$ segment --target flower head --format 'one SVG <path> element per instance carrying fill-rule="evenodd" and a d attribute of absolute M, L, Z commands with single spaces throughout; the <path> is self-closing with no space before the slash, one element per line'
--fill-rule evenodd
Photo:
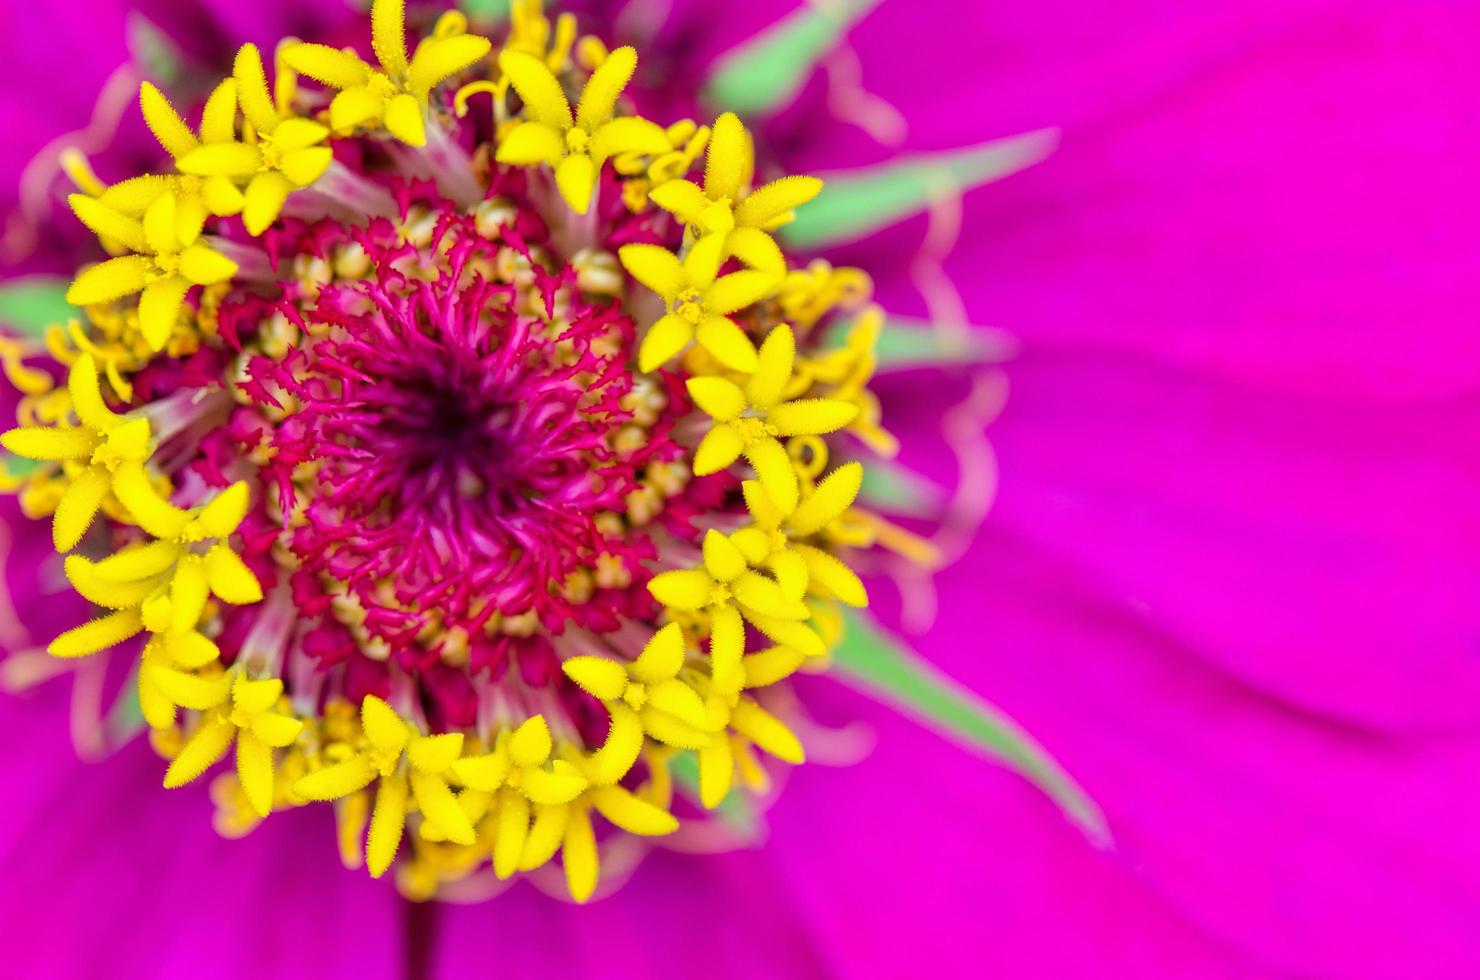
<path fill-rule="evenodd" d="M 598 890 L 604 857 L 717 819 L 769 787 L 771 767 L 804 762 L 807 725 L 788 689 L 796 671 L 822 669 L 840 641 L 842 609 L 868 604 L 851 562 L 886 536 L 859 502 L 863 454 L 888 445 L 867 389 L 880 314 L 864 308 L 866 277 L 828 268 L 798 271 L 772 234 L 819 193 L 816 178 L 778 176 L 753 187 L 759 162 L 740 119 L 649 121 L 631 110 L 637 51 L 608 47 L 522 2 L 499 54 L 452 12 L 408 51 L 403 3 L 375 0 L 369 21 L 375 65 L 349 50 L 290 40 L 277 47 L 272 82 L 259 48 L 243 44 L 191 128 L 158 87 L 143 85 L 139 108 L 172 167 L 105 185 L 76 159 L 72 211 L 96 237 L 102 261 L 79 272 L 67 296 L 85 309 L 50 350 L 68 364 L 67 388 L 0 349 L 28 393 L 4 447 L 40 464 L 23 483 L 37 516 L 51 516 L 67 582 L 100 612 L 50 642 L 56 658 L 130 657 L 139 707 L 174 788 L 203 777 L 234 748 L 235 771 L 216 780 L 217 826 L 240 836 L 280 809 L 333 802 L 340 857 L 423 898 L 470 876 L 540 875 L 558 859 L 568 894 L 583 902 Z"/>

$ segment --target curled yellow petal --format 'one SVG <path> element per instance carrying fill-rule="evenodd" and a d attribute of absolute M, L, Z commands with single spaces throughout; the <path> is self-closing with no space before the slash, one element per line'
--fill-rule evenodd
<path fill-rule="evenodd" d="M 642 836 L 659 836 L 671 833 L 678 829 L 678 822 L 670 813 L 618 786 L 603 786 L 592 788 L 589 795 L 593 806 L 609 821 L 628 832 Z"/>
<path fill-rule="evenodd" d="M 218 717 L 208 716 L 187 741 L 166 770 L 164 788 L 177 788 L 187 784 L 200 776 L 226 753 L 237 730 L 230 723 Z"/>
<path fill-rule="evenodd" d="M 49 644 L 47 653 L 62 658 L 76 658 L 93 654 L 122 642 L 143 631 L 143 621 L 137 608 L 117 611 L 64 632 Z"/>

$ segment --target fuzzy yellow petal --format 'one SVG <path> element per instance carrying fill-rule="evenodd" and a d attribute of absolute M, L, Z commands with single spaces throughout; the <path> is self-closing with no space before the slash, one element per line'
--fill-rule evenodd
<path fill-rule="evenodd" d="M 250 504 L 250 487 L 246 481 L 238 481 L 215 495 L 200 511 L 195 521 L 203 536 L 211 538 L 222 538 L 234 533 L 244 519 Z"/>
<path fill-rule="evenodd" d="M 618 786 L 592 787 L 590 794 L 592 805 L 609 821 L 628 832 L 642 836 L 659 836 L 671 833 L 678 829 L 678 821 L 668 812 Z"/>
<path fill-rule="evenodd" d="M 723 424 L 715 426 L 704 436 L 696 449 L 693 465 L 694 475 L 703 476 L 718 472 L 733 464 L 740 456 L 744 448 L 744 441 L 733 427 Z"/>
<path fill-rule="evenodd" d="M 159 89 L 149 82 L 143 82 L 140 92 L 140 104 L 146 123 L 160 145 L 173 157 L 177 158 L 193 149 L 199 142 L 188 126 Z"/>
<path fill-rule="evenodd" d="M 799 601 L 787 597 L 776 582 L 755 572 L 746 572 L 737 578 L 732 586 L 737 601 L 770 617 L 786 620 L 799 620 L 807 618 L 806 606 Z"/>
<path fill-rule="evenodd" d="M 90 655 L 113 646 L 143 631 L 142 617 L 137 609 L 123 609 L 73 628 L 63 633 L 50 643 L 47 649 L 49 654 L 62 658 L 75 658 Z"/>
<path fill-rule="evenodd" d="M 697 406 L 717 421 L 728 422 L 738 418 L 746 408 L 746 395 L 739 387 L 727 379 L 713 376 L 702 376 L 689 379 L 686 383 L 687 390 Z"/>
<path fill-rule="evenodd" d="M 204 565 L 200 559 L 192 555 L 181 559 L 172 578 L 170 593 L 173 619 L 172 630 L 179 632 L 191 630 L 198 624 L 203 614 L 209 593 Z"/>
<path fill-rule="evenodd" d="M 657 630 L 630 666 L 631 676 L 646 684 L 653 684 L 675 677 L 683 665 L 685 658 L 685 641 L 681 627 L 676 623 L 670 623 Z"/>
<path fill-rule="evenodd" d="M 140 462 L 121 464 L 115 473 L 113 483 L 114 494 L 137 523 L 154 537 L 169 540 L 179 536 L 189 520 L 189 514 L 161 497 Z M 109 566 L 110 559 L 99 564 L 99 573 L 113 578 L 113 572 L 104 570 Z"/>
<path fill-rule="evenodd" d="M 815 177 L 797 175 L 784 177 L 771 182 L 754 191 L 738 204 L 735 214 L 738 225 L 754 228 L 771 227 L 774 220 L 816 197 L 823 187 L 823 182 Z"/>
<path fill-rule="evenodd" d="M 743 662 L 744 688 L 757 688 L 776 683 L 789 677 L 801 666 L 805 659 L 801 653 L 789 647 L 778 645 L 744 657 Z"/>
<path fill-rule="evenodd" d="M 786 272 L 786 259 L 780 248 L 770 234 L 754 228 L 737 228 L 728 234 L 726 241 L 728 252 L 753 269 L 774 277 L 779 282 Z"/>
<path fill-rule="evenodd" d="M 541 765 L 552 751 L 553 745 L 548 725 L 542 715 L 535 715 L 524 722 L 514 731 L 509 741 L 509 750 L 511 759 L 516 766 L 531 767 Z"/>
<path fill-rule="evenodd" d="M 767 414 L 767 421 L 777 429 L 782 436 L 827 434 L 839 430 L 857 418 L 858 408 L 854 403 L 835 399 L 814 398 L 792 401 L 775 406 Z"/>
<path fill-rule="evenodd" d="M 637 64 L 637 54 L 634 48 L 625 46 L 613 50 L 589 78 L 583 90 L 577 109 L 576 124 L 589 131 L 595 130 L 612 117 L 618 97 L 630 80 Z"/>
<path fill-rule="evenodd" d="M 229 280 L 238 270 L 238 264 L 203 244 L 198 243 L 185 249 L 180 256 L 180 266 L 182 274 L 192 283 L 202 285 L 211 285 Z"/>
<path fill-rule="evenodd" d="M 568 102 L 559 83 L 550 70 L 542 61 L 525 52 L 505 50 L 499 55 L 499 65 L 525 104 L 526 114 L 532 119 L 563 131 L 572 127 L 574 123 Z"/>
<path fill-rule="evenodd" d="M 330 105 L 330 126 L 337 131 L 345 131 L 380 118 L 385 112 L 385 100 L 378 92 L 367 86 L 344 89 L 335 96 Z"/>
<path fill-rule="evenodd" d="M 236 729 L 228 721 L 215 717 L 207 717 L 200 726 L 185 743 L 166 771 L 164 782 L 165 788 L 177 788 L 187 784 L 200 776 L 224 755 L 236 733 Z"/>
<path fill-rule="evenodd" d="M 500 787 L 507 776 L 509 768 L 507 759 L 500 754 L 488 754 L 480 756 L 459 758 L 452 763 L 451 768 L 458 780 L 464 785 L 483 792 L 492 792 Z"/>
<path fill-rule="evenodd" d="M 868 603 L 867 593 L 859 577 L 838 557 L 813 547 L 802 545 L 794 545 L 795 551 L 805 563 L 812 583 L 823 587 L 829 593 L 848 605 L 859 608 L 867 607 Z"/>
<path fill-rule="evenodd" d="M 627 673 L 623 666 L 615 661 L 593 656 L 578 656 L 563 661 L 562 671 L 584 691 L 603 701 L 611 701 L 620 698 L 627 685 Z"/>
<path fill-rule="evenodd" d="M 758 480 L 747 480 L 742 483 L 742 492 L 747 508 L 758 527 L 770 531 L 779 527 L 785 516 L 776 506 Z"/>
<path fill-rule="evenodd" d="M 751 167 L 750 162 L 752 153 L 749 138 L 735 113 L 726 112 L 717 119 L 713 127 L 706 155 L 705 192 L 712 199 L 729 198 L 734 201 L 739 198 L 743 183 Z"/>
<path fill-rule="evenodd" d="M 356 54 L 320 44 L 308 43 L 299 43 L 290 46 L 283 51 L 282 56 L 285 63 L 294 70 L 333 88 L 349 89 L 364 85 L 369 81 L 370 69 Z"/>
<path fill-rule="evenodd" d="M 567 824 L 562 849 L 562 857 L 568 890 L 574 900 L 579 903 L 587 902 L 595 889 L 599 874 L 598 852 L 588 810 L 583 805 L 572 808 Z"/>
<path fill-rule="evenodd" d="M 560 133 L 544 123 L 530 121 L 516 124 L 499 143 L 496 153 L 496 161 L 507 164 L 524 165 L 544 164 L 556 166 L 564 154 L 565 146 Z"/>
<path fill-rule="evenodd" d="M 702 547 L 703 560 L 706 572 L 716 581 L 729 582 L 744 572 L 746 568 L 746 562 L 744 556 L 724 534 L 714 529 L 709 529 L 704 537 Z"/>
<path fill-rule="evenodd" d="M 255 173 L 262 165 L 262 153 L 256 146 L 237 142 L 203 145 L 179 159 L 178 165 L 183 173 L 204 176 L 244 177 Z"/>
<path fill-rule="evenodd" d="M 272 748 L 247 731 L 240 731 L 237 736 L 236 757 L 236 766 L 239 782 L 250 806 L 261 817 L 267 817 L 272 810 L 274 773 Z"/>
<path fill-rule="evenodd" d="M 322 801 L 339 799 L 355 793 L 369 785 L 375 779 L 376 770 L 366 757 L 357 755 L 344 762 L 312 772 L 296 781 L 293 786 L 293 792 L 304 799 Z"/>
<path fill-rule="evenodd" d="M 639 369 L 644 372 L 653 372 L 685 348 L 694 338 L 694 327 L 680 315 L 669 313 L 658 319 L 648 330 L 641 343 L 639 351 Z"/>
<path fill-rule="evenodd" d="M 255 575 L 229 546 L 223 543 L 213 546 L 204 557 L 204 567 L 211 592 L 227 603 L 239 606 L 260 601 L 263 595 L 260 583 Z"/>
<path fill-rule="evenodd" d="M 140 582 L 114 583 L 101 579 L 97 574 L 93 562 L 79 555 L 68 555 L 64 562 L 64 574 L 75 590 L 90 602 L 108 609 L 122 609 L 140 605 L 157 586 L 157 581 L 151 578 Z"/>
<path fill-rule="evenodd" d="M 733 781 L 734 761 L 729 738 L 717 738 L 708 746 L 699 751 L 699 783 L 701 804 L 708 809 L 716 808 L 728 795 Z"/>
<path fill-rule="evenodd" d="M 440 774 L 446 771 L 461 754 L 465 737 L 460 733 L 445 733 L 437 735 L 413 738 L 407 748 L 407 758 L 413 767 L 429 774 Z"/>
<path fill-rule="evenodd" d="M 130 255 L 111 259 L 89 267 L 80 272 L 69 287 L 66 296 L 67 303 L 78 306 L 86 306 L 106 302 L 140 292 L 145 286 L 150 263 L 146 256 Z"/>
<path fill-rule="evenodd" d="M 625 703 L 615 702 L 607 706 L 610 713 L 610 725 L 604 744 L 591 755 L 591 770 L 593 782 L 599 785 L 606 785 L 618 782 L 630 771 L 640 754 L 644 744 L 644 731 L 637 713 Z"/>
<path fill-rule="evenodd" d="M 555 174 L 557 186 L 563 198 L 571 209 L 580 214 L 584 214 L 588 211 L 596 186 L 598 173 L 596 164 L 591 157 L 583 153 L 569 154 L 557 164 Z"/>
<path fill-rule="evenodd" d="M 646 244 L 623 245 L 619 250 L 619 259 L 628 272 L 642 284 L 672 304 L 685 287 L 686 279 L 683 264 L 676 255 L 658 245 Z"/>
<path fill-rule="evenodd" d="M 320 178 L 333 162 L 333 151 L 327 146 L 310 146 L 302 148 L 289 150 L 284 154 L 281 165 L 281 173 L 297 188 L 307 187 Z"/>
<path fill-rule="evenodd" d="M 148 284 L 144 288 L 140 298 L 138 310 L 140 328 L 151 349 L 156 351 L 162 350 L 176 326 L 185 296 L 192 284 L 183 277 L 176 276 Z"/>
<path fill-rule="evenodd" d="M 746 388 L 746 394 L 751 404 L 761 409 L 769 409 L 780 401 L 785 387 L 791 376 L 795 358 L 795 337 L 789 324 L 782 323 L 772 329 L 761 345 L 758 354 L 758 365 Z"/>
<path fill-rule="evenodd" d="M 372 50 L 385 71 L 394 78 L 403 77 L 407 71 L 405 24 L 405 0 L 373 0 L 371 8 Z"/>
<path fill-rule="evenodd" d="M 83 194 L 72 194 L 67 199 L 71 210 L 86 227 L 101 238 L 118 243 L 132 250 L 143 251 L 147 249 L 142 226 L 139 221 L 116 210 L 96 198 Z"/>
<path fill-rule="evenodd" d="M 750 462 L 767 494 L 783 512 L 789 512 L 796 507 L 799 494 L 799 484 L 795 468 L 784 447 L 774 438 L 764 438 L 747 445 L 744 450 L 745 457 Z"/>
<path fill-rule="evenodd" d="M 517 871 L 529 830 L 530 814 L 530 803 L 525 797 L 506 788 L 500 795 L 493 852 L 493 867 L 498 878 L 507 879 Z"/>
<path fill-rule="evenodd" d="M 223 143 L 232 141 L 235 137 L 236 112 L 238 107 L 237 94 L 237 84 L 234 78 L 227 78 L 220 82 L 208 97 L 202 115 L 200 130 L 200 138 L 207 143 Z"/>
<path fill-rule="evenodd" d="M 92 565 L 91 572 L 99 581 L 113 583 L 128 583 L 149 579 L 160 574 L 174 565 L 181 553 L 180 546 L 166 539 L 129 547 Z"/>
<path fill-rule="evenodd" d="M 653 577 L 648 584 L 649 592 L 662 604 L 681 610 L 695 610 L 703 608 L 709 601 L 715 583 L 704 569 L 682 569 L 663 572 Z"/>
<path fill-rule="evenodd" d="M 389 754 L 399 754 L 405 747 L 411 735 L 406 724 L 385 701 L 373 695 L 367 695 L 362 702 L 361 715 L 363 729 L 367 738 L 376 750 Z"/>
<path fill-rule="evenodd" d="M 385 103 L 385 125 L 392 135 L 407 145 L 419 147 L 426 144 L 425 122 L 422 103 L 409 94 L 401 94 L 393 97 Z"/>
<path fill-rule="evenodd" d="M 467 817 L 461 809 L 446 782 L 441 777 L 414 769 L 410 772 L 410 782 L 413 794 L 425 818 L 436 826 L 437 830 L 449 841 L 463 845 L 472 845 L 476 839 L 473 827 Z"/>
<path fill-rule="evenodd" d="M 744 372 L 753 371 L 758 363 L 755 346 L 735 322 L 724 316 L 708 316 L 700 323 L 695 334 L 697 341 L 720 362 L 733 370 Z"/>
<path fill-rule="evenodd" d="M 260 236 L 276 221 L 293 187 L 292 181 L 282 173 L 273 171 L 256 174 L 246 188 L 242 216 L 249 235 Z"/>
<path fill-rule="evenodd" d="M 728 696 L 738 693 L 744 682 L 742 663 L 745 645 L 744 627 L 739 612 L 729 605 L 713 611 L 710 643 L 711 675 L 715 689 L 718 693 Z M 678 715 L 698 727 L 703 727 L 704 719 L 694 720 Z"/>
<path fill-rule="evenodd" d="M 578 797 L 588 784 L 586 779 L 577 773 L 566 768 L 559 770 L 529 769 L 523 775 L 521 790 L 532 803 L 550 805 L 567 803 Z"/>
<path fill-rule="evenodd" d="M 731 715 L 731 728 L 748 738 L 760 748 L 779 759 L 794 764 L 804 763 L 804 751 L 796 736 L 778 719 L 747 698 L 742 698 L 733 709 Z"/>
<path fill-rule="evenodd" d="M 470 67 L 488 54 L 492 44 L 488 39 L 474 35 L 461 34 L 449 37 L 429 39 L 421 43 L 411 61 L 407 75 L 407 89 L 425 100 L 430 91 L 445 79 Z"/>
<path fill-rule="evenodd" d="M 254 44 L 247 43 L 239 49 L 234 60 L 233 77 L 236 81 L 238 102 L 247 121 L 260 133 L 270 133 L 278 123 L 279 117 L 271 97 L 260 52 Z"/>
<path fill-rule="evenodd" d="M 598 164 L 621 154 L 632 153 L 647 156 L 654 156 L 668 152 L 670 145 L 665 131 L 659 125 L 639 117 L 623 117 L 606 122 L 592 135 L 591 152 Z"/>
<path fill-rule="evenodd" d="M 388 869 L 398 850 L 404 832 L 407 798 L 407 784 L 405 779 L 397 774 L 380 779 L 375 801 L 366 846 L 366 864 L 372 876 L 378 878 Z"/>
<path fill-rule="evenodd" d="M 747 270 L 726 275 L 718 279 L 706 290 L 704 299 L 706 310 L 713 314 L 723 315 L 748 307 L 773 291 L 779 283 L 779 279 L 770 273 Z"/>
<path fill-rule="evenodd" d="M 537 805 L 534 809 L 535 815 L 520 858 L 518 870 L 527 872 L 543 866 L 551 860 L 559 849 L 565 836 L 571 807 L 564 804 L 551 805 Z"/>
<path fill-rule="evenodd" d="M 649 193 L 649 199 L 661 208 L 675 215 L 678 219 L 686 224 L 694 223 L 711 202 L 698 185 L 686 179 L 674 179 L 659 185 Z"/>
<path fill-rule="evenodd" d="M 811 494 L 805 497 L 787 520 L 788 531 L 797 536 L 805 536 L 817 533 L 835 521 L 853 504 L 861 488 L 864 470 L 860 463 L 850 462 L 839 467 L 818 483 Z"/>
<path fill-rule="evenodd" d="M 6 431 L 0 435 L 0 445 L 16 455 L 29 459 L 51 461 L 87 458 L 97 446 L 99 440 L 95 433 L 88 428 L 63 426 L 52 427 L 26 426 Z"/>

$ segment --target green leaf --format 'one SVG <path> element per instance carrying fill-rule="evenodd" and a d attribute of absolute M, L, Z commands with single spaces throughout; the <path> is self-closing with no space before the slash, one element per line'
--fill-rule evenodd
<path fill-rule="evenodd" d="M 889 315 L 874 347 L 877 358 L 876 373 L 882 374 L 913 369 L 1005 362 L 1015 356 L 1018 347 L 1015 338 L 1003 331 L 979 326 L 933 324 L 925 320 Z M 824 348 L 842 347 L 853 324 L 851 319 L 838 322 L 828 333 Z"/>
<path fill-rule="evenodd" d="M 939 196 L 957 193 L 1003 179 L 1045 159 L 1057 146 L 1058 130 L 1042 129 L 961 149 L 916 156 L 867 169 L 817 175 L 825 181 L 820 196 L 798 209 L 796 219 L 781 229 L 785 242 L 794 248 L 811 250 L 859 239 L 925 209 Z"/>
<path fill-rule="evenodd" d="M 704 96 L 709 105 L 745 116 L 760 116 L 787 105 L 802 87 L 820 59 L 835 47 L 851 26 L 872 10 L 881 0 L 838 0 L 828 3 L 808 3 L 742 45 L 722 56 L 704 87 Z"/>
<path fill-rule="evenodd" d="M 759 840 L 764 834 L 762 820 L 750 797 L 732 785 L 731 790 L 714 811 L 721 821 L 738 832 L 747 840 Z M 698 758 L 696 752 L 686 751 L 674 757 L 671 764 L 671 772 L 675 781 L 685 788 L 694 801 L 700 800 Z"/>
<path fill-rule="evenodd" d="M 147 727 L 142 711 L 138 695 L 138 685 L 137 681 L 139 666 L 135 664 L 107 715 L 105 722 L 105 726 L 110 735 L 110 741 L 115 745 L 122 745 L 130 741 Z"/>
<path fill-rule="evenodd" d="M 66 321 L 78 315 L 78 310 L 66 302 L 65 297 L 69 282 L 59 277 L 35 276 L 0 283 L 0 322 L 22 334 L 40 338 L 49 324 Z"/>
<path fill-rule="evenodd" d="M 844 642 L 834 651 L 836 662 L 834 674 L 851 686 L 911 716 L 942 735 L 988 757 L 1003 762 L 1045 792 L 1097 846 L 1108 847 L 1112 839 L 1102 811 L 1062 767 L 1014 721 L 901 644 L 860 613 L 847 611 Z"/>
<path fill-rule="evenodd" d="M 868 460 L 863 470 L 863 478 L 860 494 L 861 501 L 893 515 L 927 518 L 937 514 L 944 506 L 945 492 L 937 485 L 892 459 L 879 458 Z"/>
<path fill-rule="evenodd" d="M 0 468 L 14 477 L 26 477 L 43 466 L 48 465 L 44 462 L 21 457 L 7 451 L 0 454 Z"/>
<path fill-rule="evenodd" d="M 471 21 L 476 21 L 480 27 L 491 26 L 501 22 L 507 17 L 510 11 L 510 0 L 463 0 L 457 5 Z"/>
<path fill-rule="evenodd" d="M 181 75 L 185 59 L 177 44 L 169 35 L 143 14 L 135 11 L 128 15 L 125 26 L 126 44 L 132 59 L 142 70 L 145 77 L 162 86 L 170 85 Z"/>

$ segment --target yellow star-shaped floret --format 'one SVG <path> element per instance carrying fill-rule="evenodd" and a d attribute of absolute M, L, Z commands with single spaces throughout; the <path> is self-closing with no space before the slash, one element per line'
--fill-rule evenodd
<path fill-rule="evenodd" d="M 290 191 L 308 186 L 318 179 L 332 163 L 332 149 L 321 145 L 330 133 L 326 126 L 282 111 L 269 91 L 261 56 L 255 45 L 247 44 L 240 49 L 233 64 L 237 97 L 248 125 L 242 140 L 216 142 L 194 148 L 177 159 L 177 165 L 184 174 L 210 179 L 225 178 L 236 184 L 245 182 L 243 220 L 250 235 L 260 235 L 276 220 Z"/>
<path fill-rule="evenodd" d="M 474 829 L 448 783 L 465 741 L 460 733 L 423 735 L 401 718 L 385 701 L 372 695 L 363 700 L 360 717 L 366 744 L 348 759 L 304 776 L 294 784 L 293 792 L 308 800 L 335 800 L 357 793 L 379 779 L 365 852 L 366 863 L 373 877 L 382 875 L 394 859 L 404 833 L 409 798 L 413 799 L 427 822 L 434 825 L 444 839 L 470 846 L 476 839 Z"/>
<path fill-rule="evenodd" d="M 722 364 L 737 371 L 755 371 L 757 364 L 755 346 L 729 315 L 756 303 L 775 289 L 780 278 L 764 271 L 745 270 L 718 277 L 722 259 L 723 240 L 715 238 L 695 242 L 683 259 L 657 245 L 637 244 L 622 246 L 618 258 L 631 275 L 665 300 L 668 312 L 649 327 L 639 349 L 639 370 L 649 372 L 657 369 L 695 340 Z"/>
<path fill-rule="evenodd" d="M 784 176 L 752 191 L 750 187 L 754 166 L 752 144 L 737 116 L 727 112 L 717 119 L 708 143 L 703 187 L 686 179 L 671 179 L 650 191 L 650 200 L 682 221 L 694 240 L 717 234 L 723 243 L 723 258 L 734 256 L 753 268 L 781 276 L 786 272 L 786 260 L 769 232 L 793 219 L 795 209 L 815 197 L 822 190 L 822 180 L 808 176 Z"/>
<path fill-rule="evenodd" d="M 200 723 L 168 767 L 164 780 L 165 788 L 178 788 L 199 777 L 226 753 L 234 740 L 236 744 L 236 767 L 245 793 L 253 808 L 264 818 L 270 813 L 273 799 L 274 750 L 292 744 L 303 727 L 303 722 L 279 708 L 284 682 L 276 678 L 253 680 L 240 670 L 200 684 L 199 688 L 187 683 L 177 693 L 186 700 L 202 697 L 207 703 L 196 702 L 204 713 Z M 181 673 L 176 678 L 165 674 L 156 682 L 165 685 L 201 680 Z"/>
<path fill-rule="evenodd" d="M 330 126 L 338 133 L 383 123 L 392 135 L 408 145 L 421 146 L 427 144 L 426 117 L 430 94 L 442 81 L 470 67 L 488 54 L 492 46 L 488 39 L 464 33 L 452 33 L 423 39 L 408 60 L 406 46 L 404 0 L 374 0 L 372 7 L 372 46 L 380 68 L 375 70 L 351 50 L 342 50 L 319 44 L 298 43 L 283 50 L 282 58 L 290 68 L 339 91 L 330 104 Z"/>
<path fill-rule="evenodd" d="M 588 785 L 587 779 L 566 759 L 550 760 L 555 746 L 544 716 L 535 715 L 513 730 L 500 732 L 492 752 L 456 760 L 452 770 L 470 792 L 480 794 L 488 807 L 496 806 L 496 822 L 492 849 L 495 873 L 501 878 L 508 878 L 519 869 L 530 832 L 531 807 L 561 807 L 578 798 Z"/>
<path fill-rule="evenodd" d="M 563 670 L 574 683 L 605 704 L 611 717 L 610 729 L 603 747 L 592 755 L 593 783 L 611 785 L 626 775 L 642 751 L 644 733 L 674 747 L 696 749 L 709 743 L 708 730 L 714 727 L 704 701 L 691 685 L 679 676 L 685 661 L 685 642 L 680 626 L 672 622 L 656 632 L 636 659 L 628 663 L 594 656 L 575 656 L 563 662 Z"/>
<path fill-rule="evenodd" d="M 152 453 L 153 443 L 150 421 L 144 416 L 118 415 L 108 408 L 102 396 L 96 362 L 91 354 L 81 354 L 69 369 L 68 391 L 79 425 L 29 426 L 9 430 L 0 436 L 0 446 L 23 458 L 61 463 L 68 476 L 67 489 L 58 503 L 53 522 L 53 542 L 59 552 L 69 552 L 81 539 L 113 485 L 117 472 L 125 463 L 140 463 Z"/>
<path fill-rule="evenodd" d="M 603 163 L 620 153 L 659 154 L 671 149 L 665 130 L 640 116 L 614 118 L 616 103 L 636 67 L 637 55 L 630 46 L 612 51 L 586 82 L 574 116 L 558 79 L 543 60 L 521 51 L 505 50 L 499 56 L 500 67 L 525 104 L 526 119 L 512 128 L 499 143 L 495 158 L 502 163 L 518 165 L 547 165 L 554 168 L 556 184 L 563 198 L 574 211 L 583 214 L 588 211 Z"/>
<path fill-rule="evenodd" d="M 822 398 L 783 400 L 792 382 L 796 343 L 789 325 L 782 324 L 773 329 L 762 345 L 755 370 L 745 387 L 718 376 L 699 376 L 685 382 L 696 405 L 713 419 L 713 425 L 695 450 L 694 473 L 701 476 L 722 471 L 742 456 L 750 462 L 766 491 L 783 512 L 789 512 L 799 504 L 799 483 L 795 466 L 779 439 L 792 436 L 829 434 L 849 424 L 857 416 L 858 406 L 841 400 Z"/>
<path fill-rule="evenodd" d="M 114 258 L 84 269 L 70 285 L 65 299 L 74 305 L 85 306 L 139 294 L 139 326 L 152 350 L 161 350 L 174 328 L 186 295 L 193 286 L 215 284 L 229 280 L 239 269 L 236 263 L 198 239 L 205 212 L 197 213 L 188 228 L 181 229 L 176 192 L 168 189 L 153 200 L 140 221 L 113 209 L 92 196 L 73 194 L 68 202 L 81 221 L 102 238 L 120 243 L 134 253 Z"/>
<path fill-rule="evenodd" d="M 848 510 L 861 488 L 863 468 L 858 462 L 848 462 L 826 477 L 788 513 L 781 510 L 758 480 L 743 482 L 744 500 L 755 524 L 734 532 L 732 539 L 753 566 L 770 568 L 788 595 L 799 598 L 808 587 L 856 607 L 867 606 L 867 596 L 859 577 L 836 555 L 807 543 L 803 540 L 825 530 Z"/>

